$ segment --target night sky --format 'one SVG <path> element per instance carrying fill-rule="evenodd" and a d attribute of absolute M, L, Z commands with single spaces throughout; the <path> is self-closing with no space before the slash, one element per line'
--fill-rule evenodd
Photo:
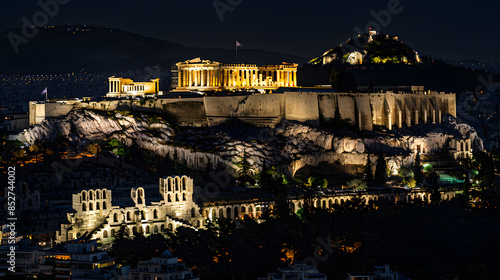
<path fill-rule="evenodd" d="M 374 19 L 370 11 L 378 12 L 383 9 L 387 10 L 388 1 L 359 0 L 343 1 L 296 1 L 274 0 L 220 0 L 220 3 L 233 3 L 232 11 L 226 11 L 221 20 L 211 0 L 201 1 L 105 0 L 69 0 L 54 17 L 49 20 L 49 25 L 58 24 L 85 24 L 116 28 L 189 46 L 208 48 L 213 47 L 234 48 L 234 41 L 238 40 L 247 48 L 255 48 L 292 54 L 308 58 L 319 56 L 326 50 L 337 46 L 348 38 L 356 35 L 354 28 L 357 26 L 364 30 L 366 24 Z M 401 12 L 393 15 L 387 26 L 382 29 L 384 33 L 399 36 L 400 40 L 422 54 L 445 59 L 474 59 L 486 62 L 500 62 L 498 52 L 500 45 L 499 19 L 500 1 L 431 0 L 400 0 Z M 34 13 L 42 9 L 35 1 L 4 1 L 0 5 L 0 30 L 22 26 L 21 17 L 32 19 Z"/>

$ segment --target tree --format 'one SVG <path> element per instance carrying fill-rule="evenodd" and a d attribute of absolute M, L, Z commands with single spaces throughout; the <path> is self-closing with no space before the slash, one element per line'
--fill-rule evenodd
<path fill-rule="evenodd" d="M 387 180 L 386 175 L 387 177 L 387 164 L 385 160 L 385 154 L 379 154 L 378 156 L 375 174 L 375 180 L 380 184 L 384 184 Z"/>
<path fill-rule="evenodd" d="M 35 163 L 37 163 L 38 155 L 39 150 L 40 152 L 41 146 L 40 142 L 41 141 L 37 140 L 29 147 L 29 151 L 33 153 L 35 153 Z"/>
<path fill-rule="evenodd" d="M 94 155 L 98 155 L 102 150 L 99 144 L 97 143 L 90 143 L 92 144 L 88 144 L 85 148 L 88 152 Z M 114 140 L 116 140 L 115 138 Z"/>
<path fill-rule="evenodd" d="M 490 154 L 483 152 L 479 152 L 474 155 L 474 161 L 478 166 L 479 172 L 477 176 L 479 179 L 479 184 L 482 190 L 493 190 L 495 182 L 495 167 L 493 158 Z"/>
<path fill-rule="evenodd" d="M 248 159 L 249 155 L 246 153 L 244 153 L 243 156 L 240 161 L 235 163 L 235 165 L 239 167 L 239 170 L 237 172 L 238 179 L 243 183 L 247 183 L 251 185 L 252 185 L 256 182 L 255 181 L 252 176 L 251 169 L 251 165 Z"/>
<path fill-rule="evenodd" d="M 372 165 L 368 156 L 367 158 L 367 162 L 365 166 L 365 179 L 366 181 L 370 181 L 374 180 L 374 178 L 372 170 Z"/>
<path fill-rule="evenodd" d="M 415 180 L 418 185 L 422 184 L 424 176 L 423 175 L 420 159 L 420 153 L 417 153 L 416 156 L 413 167 L 414 177 Z"/>
<path fill-rule="evenodd" d="M 405 185 L 410 188 L 414 188 L 416 185 L 416 180 L 414 179 L 414 175 L 413 171 L 408 168 L 404 167 L 401 167 L 398 172 L 399 176 L 400 176 L 403 178 L 402 183 Z"/>
<path fill-rule="evenodd" d="M 359 190 L 363 190 L 367 189 L 367 182 L 363 181 L 365 180 L 358 179 L 354 179 L 348 182 L 347 183 L 348 188 L 351 189 Z"/>

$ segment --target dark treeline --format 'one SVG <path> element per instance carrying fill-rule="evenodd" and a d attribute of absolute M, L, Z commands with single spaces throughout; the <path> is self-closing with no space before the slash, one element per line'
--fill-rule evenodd
<path fill-rule="evenodd" d="M 111 252 L 119 264 L 135 265 L 138 260 L 143 260 L 162 253 L 164 249 L 169 249 L 204 279 L 254 279 L 273 271 L 278 267 L 286 266 L 294 261 L 305 261 L 317 265 L 320 271 L 326 273 L 329 279 L 345 279 L 349 271 L 372 271 L 374 265 L 390 264 L 392 268 L 404 273 L 412 279 L 499 279 L 500 258 L 497 253 L 500 248 L 500 240 L 496 237 L 500 231 L 500 219 L 497 196 L 489 204 L 489 209 L 469 209 L 459 199 L 430 204 L 418 201 L 395 205 L 389 201 L 381 200 L 365 205 L 361 198 L 355 198 L 329 211 L 307 207 L 297 215 L 284 215 L 280 208 L 266 214 L 266 222 L 259 224 L 246 216 L 237 227 L 235 223 L 225 219 L 212 221 L 207 230 L 196 230 L 180 228 L 168 238 L 158 235 L 132 239 L 118 238 Z"/>

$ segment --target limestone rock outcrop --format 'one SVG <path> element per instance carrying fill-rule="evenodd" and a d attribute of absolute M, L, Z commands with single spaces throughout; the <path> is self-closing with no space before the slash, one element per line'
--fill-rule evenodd
<path fill-rule="evenodd" d="M 38 140 L 54 141 L 59 134 L 73 141 L 89 141 L 110 139 L 114 138 L 129 146 L 134 145 L 198 170 L 215 169 L 221 165 L 234 174 L 238 173 L 242 165 L 247 165 L 252 173 L 260 172 L 264 168 L 272 166 L 280 166 L 292 174 L 305 165 L 315 166 L 321 162 L 336 162 L 340 164 L 365 165 L 369 159 L 373 163 L 371 156 L 385 154 L 393 169 L 410 164 L 417 149 L 422 149 L 421 152 L 438 152 L 446 149 L 449 138 L 458 137 L 470 137 L 474 139 L 474 149 L 482 150 L 482 141 L 470 126 L 455 123 L 451 120 L 446 121 L 444 125 L 422 126 L 414 130 L 401 130 L 399 135 L 388 135 L 378 134 L 366 135 L 354 133 L 349 137 L 299 123 L 284 120 L 274 128 L 234 127 L 225 126 L 198 128 L 184 128 L 175 130 L 167 123 L 153 121 L 144 116 L 103 115 L 89 110 L 73 110 L 64 119 L 48 120 L 24 132 L 29 145 Z"/>

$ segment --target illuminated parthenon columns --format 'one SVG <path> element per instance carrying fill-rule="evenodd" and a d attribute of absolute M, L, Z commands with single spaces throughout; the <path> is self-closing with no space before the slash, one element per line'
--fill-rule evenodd
<path fill-rule="evenodd" d="M 275 89 L 279 87 L 293 87 L 297 86 L 296 74 L 297 68 L 297 64 L 270 65 L 260 66 L 252 64 L 223 64 L 197 58 L 196 59 L 180 62 L 176 64 L 178 71 L 178 82 L 175 90 L 181 91 L 184 90 L 232 90 L 240 88 L 252 89 Z"/>

